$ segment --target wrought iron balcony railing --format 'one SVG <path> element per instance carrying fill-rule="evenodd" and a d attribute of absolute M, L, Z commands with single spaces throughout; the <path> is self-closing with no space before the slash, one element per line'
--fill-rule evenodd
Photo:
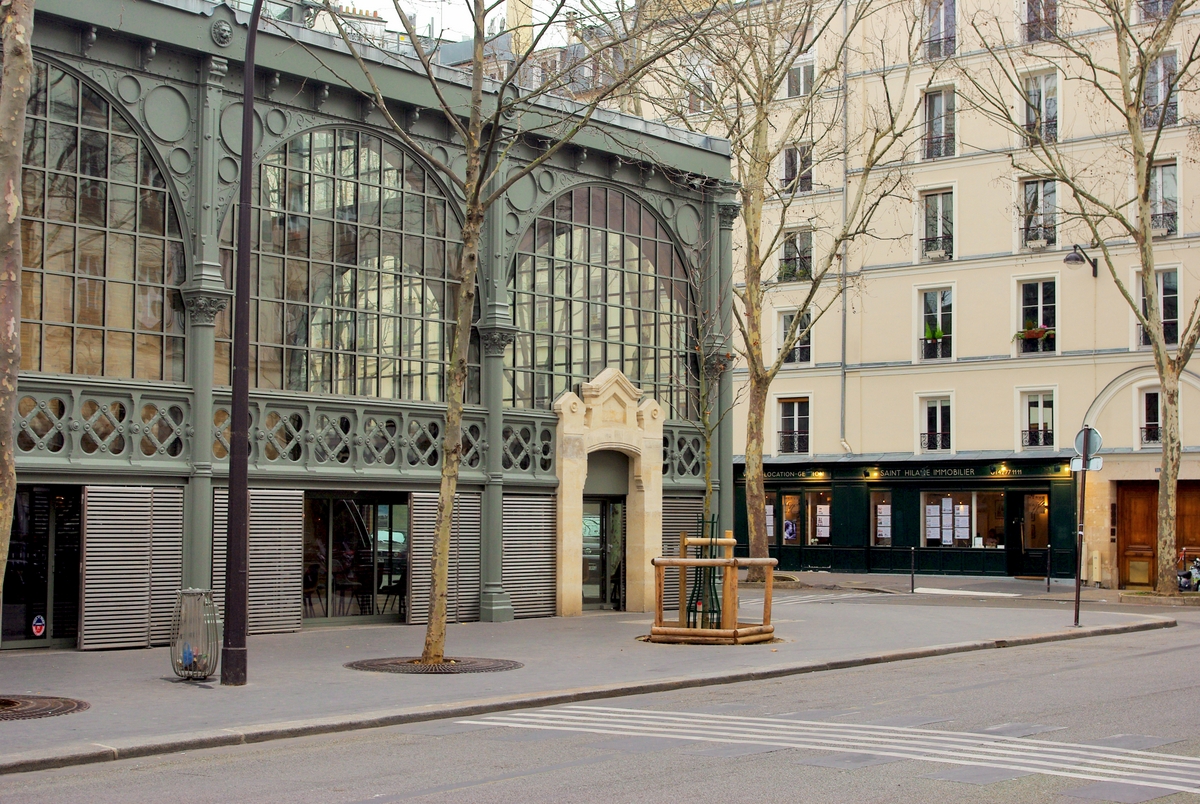
<path fill-rule="evenodd" d="M 1164 233 L 1169 236 L 1177 233 L 1177 212 L 1163 212 L 1151 214 L 1151 226 L 1152 232 Z"/>
<path fill-rule="evenodd" d="M 809 434 L 806 432 L 790 431 L 781 431 L 779 434 L 779 452 L 785 454 L 806 454 L 809 450 Z"/>
<path fill-rule="evenodd" d="M 953 156 L 955 152 L 955 137 L 953 132 L 942 135 L 927 135 L 924 139 L 924 146 L 923 150 L 925 159 L 934 159 Z"/>
<path fill-rule="evenodd" d="M 949 431 L 944 432 L 925 432 L 921 434 L 921 446 L 922 450 L 930 451 L 947 450 L 951 449 L 951 435 Z"/>
<path fill-rule="evenodd" d="M 1141 427 L 1141 445 L 1154 445 L 1161 444 L 1161 429 L 1159 424 L 1149 424 Z"/>
<path fill-rule="evenodd" d="M 1033 147 L 1040 140 L 1046 143 L 1053 143 L 1057 142 L 1057 118 L 1050 118 L 1042 121 L 1027 122 L 1025 126 L 1027 143 L 1028 147 Z"/>
<path fill-rule="evenodd" d="M 1056 244 L 1056 227 L 1054 221 L 1045 221 L 1041 224 L 1028 226 L 1022 229 L 1022 243 L 1027 247 L 1033 248 L 1044 247 Z"/>
<path fill-rule="evenodd" d="M 1165 342 L 1169 345 L 1174 345 L 1178 343 L 1178 320 L 1163 320 L 1163 332 Z M 1140 344 L 1144 347 L 1151 347 L 1151 339 L 1149 334 L 1144 326 L 1139 324 L 1138 328 L 1139 340 Z"/>
<path fill-rule="evenodd" d="M 1143 20 L 1149 20 L 1160 19 L 1168 15 L 1174 6 L 1174 0 L 1139 0 L 1139 6 Z"/>
<path fill-rule="evenodd" d="M 1038 429 L 1027 429 L 1022 431 L 1022 445 L 1026 447 L 1054 447 L 1054 431 L 1050 429 Z"/>
<path fill-rule="evenodd" d="M 952 346 L 951 336 L 945 336 L 938 338 L 921 338 L 920 341 L 922 360 L 933 360 L 950 359 L 952 355 Z"/>
<path fill-rule="evenodd" d="M 778 272 L 778 281 L 783 282 L 807 280 L 812 279 L 812 255 L 798 255 L 794 257 L 785 257 L 781 259 Z"/>
<path fill-rule="evenodd" d="M 1146 109 L 1143 114 L 1143 127 L 1149 129 L 1157 129 L 1161 124 L 1164 128 L 1178 125 L 1178 105 L 1174 99 L 1165 104 L 1157 104 Z"/>
<path fill-rule="evenodd" d="M 941 235 L 943 236 L 922 238 L 921 242 L 922 248 L 922 255 L 927 259 L 950 259 L 953 255 L 953 235 Z"/>
<path fill-rule="evenodd" d="M 1051 41 L 1057 37 L 1057 21 L 1055 16 L 1049 16 L 1042 19 L 1031 20 L 1023 25 L 1024 42 L 1029 43 Z"/>
<path fill-rule="evenodd" d="M 956 46 L 956 38 L 954 34 L 934 38 L 927 38 L 925 41 L 925 52 L 927 60 L 937 60 L 950 57 L 954 54 Z"/>

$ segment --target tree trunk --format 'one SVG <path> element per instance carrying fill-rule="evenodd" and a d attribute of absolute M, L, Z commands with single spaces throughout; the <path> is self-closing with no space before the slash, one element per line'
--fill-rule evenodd
<path fill-rule="evenodd" d="M 470 341 L 481 233 L 484 210 L 468 207 L 462 232 L 463 240 L 460 262 L 460 282 L 456 295 L 456 321 L 451 347 L 451 360 L 447 375 L 445 430 L 443 434 L 442 467 L 431 567 L 431 582 L 428 621 L 424 646 L 420 662 L 424 664 L 438 664 L 444 661 L 447 605 L 448 568 L 453 511 L 462 454 L 461 426 L 467 373 L 467 360 Z"/>
<path fill-rule="evenodd" d="M 750 374 L 747 411 L 745 469 L 746 501 L 750 556 L 754 558 L 764 558 L 769 556 L 766 522 L 766 503 L 763 470 L 764 421 L 769 382 L 764 382 Z M 761 567 L 750 567 L 747 580 L 754 581 L 765 581 L 765 570 Z"/>
<path fill-rule="evenodd" d="M 21 199 L 21 171 L 27 98 L 32 70 L 31 42 L 34 0 L 4 0 L 0 5 L 0 38 L 3 48 L 2 75 L 0 79 L 0 188 L 3 194 L 3 212 L 0 216 L 0 365 L 0 596 L 2 596 L 16 492 L 15 451 L 13 423 L 16 415 L 18 374 L 20 366 L 20 330 L 22 246 L 20 236 Z"/>
<path fill-rule="evenodd" d="M 1179 381 L 1177 372 L 1169 368 L 1161 376 L 1161 393 L 1162 417 L 1160 438 L 1162 446 L 1162 452 L 1158 499 L 1157 562 L 1157 577 L 1156 590 L 1159 594 L 1174 595 L 1178 593 L 1176 570 L 1177 542 L 1177 485 L 1181 456 L 1179 421 Z"/>

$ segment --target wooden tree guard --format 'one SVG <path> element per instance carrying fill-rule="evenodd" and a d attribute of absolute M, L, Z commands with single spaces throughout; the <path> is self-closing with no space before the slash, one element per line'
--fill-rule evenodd
<path fill-rule="evenodd" d="M 714 540 L 703 538 L 689 538 L 685 532 L 680 534 L 680 556 L 651 559 L 655 570 L 656 603 L 655 618 L 649 641 L 663 643 L 708 644 L 731 645 L 770 641 L 774 638 L 774 628 L 771 622 L 771 608 L 773 585 L 773 572 L 778 560 L 771 558 L 735 558 L 733 553 L 736 542 L 731 531 L 726 531 L 724 538 L 715 539 L 715 544 L 724 548 L 724 558 L 694 558 L 687 555 L 688 546 L 712 545 Z M 689 567 L 723 567 L 721 628 L 688 627 L 686 614 L 687 598 L 687 571 Z M 765 566 L 763 617 L 761 623 L 743 623 L 737 621 L 738 601 L 738 567 Z M 677 619 L 669 621 L 664 618 L 664 605 L 665 571 L 667 567 L 678 567 L 680 592 Z"/>

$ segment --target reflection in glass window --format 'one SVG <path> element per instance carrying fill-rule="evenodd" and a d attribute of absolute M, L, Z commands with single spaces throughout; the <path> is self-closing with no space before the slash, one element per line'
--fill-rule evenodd
<path fill-rule="evenodd" d="M 251 384 L 261 388 L 443 402 L 458 282 L 454 280 L 461 240 L 458 222 L 439 186 L 416 160 L 391 142 L 350 129 L 326 129 L 299 135 L 265 157 L 254 175 L 251 280 Z M 231 319 L 227 310 L 217 320 L 216 382 L 229 383 Z M 222 234 L 222 268 L 228 288 L 232 286 L 236 213 L 227 214 Z M 466 402 L 478 402 L 479 360 L 477 337 L 472 333 Z"/>
<path fill-rule="evenodd" d="M 923 501 L 922 519 L 923 523 L 922 545 L 928 547 L 952 547 L 1003 548 L 1005 543 L 1003 492 L 946 491 L 942 492 L 927 492 L 922 495 Z"/>
<path fill-rule="evenodd" d="M 890 547 L 892 543 L 892 491 L 873 491 L 870 493 L 872 533 L 871 544 L 875 546 L 885 546 Z"/>
<path fill-rule="evenodd" d="M 618 369 L 667 410 L 670 418 L 696 419 L 698 384 L 691 351 L 696 335 L 696 306 L 683 261 L 657 217 L 632 197 L 613 189 L 597 187 L 574 189 L 547 205 L 521 239 L 510 282 L 510 301 L 518 336 L 506 353 L 504 401 L 514 407 L 548 409 L 559 395 L 592 379 L 609 365 Z"/>
<path fill-rule="evenodd" d="M 21 233 L 23 250 L 21 325 L 21 370 L 182 382 L 184 378 L 184 310 L 179 289 L 185 278 L 185 259 L 179 219 L 158 164 L 125 117 L 85 82 L 47 63 L 35 62 L 28 101 L 23 160 Z"/>

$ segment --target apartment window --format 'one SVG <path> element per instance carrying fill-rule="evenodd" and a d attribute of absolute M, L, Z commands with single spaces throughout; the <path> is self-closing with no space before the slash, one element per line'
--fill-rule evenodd
<path fill-rule="evenodd" d="M 1026 42 L 1048 41 L 1054 39 L 1057 34 L 1057 0 L 1028 0 L 1026 8 L 1026 20 L 1024 26 L 1024 38 Z"/>
<path fill-rule="evenodd" d="M 925 399 L 925 429 L 921 436 L 921 451 L 949 451 L 951 447 L 950 398 Z"/>
<path fill-rule="evenodd" d="M 1025 83 L 1026 120 L 1025 125 L 1028 145 L 1032 147 L 1039 142 L 1052 143 L 1057 142 L 1057 78 L 1055 73 L 1046 73 L 1027 77 Z"/>
<path fill-rule="evenodd" d="M 1033 392 L 1025 394 L 1024 428 L 1022 432 L 1022 446 L 1027 447 L 1042 447 L 1051 448 L 1055 446 L 1054 433 L 1054 409 L 1053 392 Z"/>
<path fill-rule="evenodd" d="M 1056 186 L 1055 181 L 1031 180 L 1023 183 L 1023 201 L 1022 244 L 1026 247 L 1034 249 L 1045 248 L 1056 243 L 1056 204 L 1055 200 Z"/>
<path fill-rule="evenodd" d="M 1177 72 L 1177 56 L 1173 53 L 1165 53 L 1148 66 L 1143 94 L 1144 107 L 1143 124 L 1144 128 L 1155 128 L 1176 125 L 1178 121 L 1177 100 L 1174 84 Z"/>
<path fill-rule="evenodd" d="M 924 152 L 925 159 L 933 159 L 954 155 L 955 147 L 954 113 L 955 103 L 954 90 L 945 89 L 925 94 L 925 118 L 926 128 Z"/>
<path fill-rule="evenodd" d="M 1165 342 L 1170 345 L 1178 344 L 1178 272 L 1174 270 L 1159 271 L 1156 275 L 1156 284 Z M 1142 346 L 1149 346 L 1151 342 L 1149 335 L 1144 328 L 1140 327 Z M 1143 296 L 1142 305 L 1143 315 L 1148 315 L 1148 306 Z"/>
<path fill-rule="evenodd" d="M 1044 352 L 1053 353 L 1056 349 L 1056 284 L 1053 280 L 1020 283 L 1021 303 L 1021 328 L 1016 335 L 1020 346 L 1019 353 L 1024 354 Z"/>
<path fill-rule="evenodd" d="M 925 43 L 926 57 L 931 60 L 946 58 L 954 54 L 956 39 L 955 12 L 955 0 L 928 0 L 926 7 L 926 32 Z"/>
<path fill-rule="evenodd" d="M 783 154 L 782 192 L 787 193 L 797 193 L 810 192 L 812 188 L 812 150 L 811 145 L 798 145 L 785 148 Z"/>
<path fill-rule="evenodd" d="M 943 289 L 927 290 L 922 292 L 923 315 L 922 320 L 923 332 L 920 340 L 922 360 L 950 359 L 952 352 L 952 289 Z"/>
<path fill-rule="evenodd" d="M 1161 19 L 1169 14 L 1174 4 L 1174 0 L 1139 0 L 1141 15 L 1143 21 L 1152 21 Z"/>
<path fill-rule="evenodd" d="M 804 454 L 809 452 L 809 398 L 794 398 L 780 401 L 779 453 L 787 454 Z"/>
<path fill-rule="evenodd" d="M 923 258 L 930 260 L 943 260 L 953 258 L 953 192 L 947 191 L 926 194 L 923 198 L 924 206 L 924 235 L 921 241 Z"/>
<path fill-rule="evenodd" d="M 688 113 L 693 114 L 711 111 L 714 107 L 715 92 L 713 82 L 709 80 L 699 80 L 690 86 L 688 98 Z"/>
<path fill-rule="evenodd" d="M 1159 391 L 1155 389 L 1142 392 L 1140 439 L 1142 446 L 1162 444 L 1161 423 L 1161 400 Z"/>
<path fill-rule="evenodd" d="M 804 333 L 797 340 L 792 349 L 787 352 L 784 359 L 784 364 L 807 364 L 811 362 L 811 332 L 809 328 L 811 324 L 810 314 L 806 311 L 801 316 L 801 320 L 798 326 L 798 332 Z M 781 339 L 785 337 L 796 317 L 796 313 L 786 313 L 782 316 Z"/>
<path fill-rule="evenodd" d="M 812 276 L 812 230 L 798 230 L 784 233 L 782 249 L 778 271 L 778 280 L 782 282 L 806 280 L 810 280 Z"/>
<path fill-rule="evenodd" d="M 788 71 L 787 82 L 787 98 L 808 96 L 812 91 L 815 75 L 815 65 L 809 62 L 796 65 Z"/>
<path fill-rule="evenodd" d="M 1177 217 L 1178 195 L 1177 166 L 1173 163 L 1152 166 L 1149 177 L 1150 188 L 1151 224 L 1152 236 L 1159 237 L 1173 235 L 1177 232 Z"/>

